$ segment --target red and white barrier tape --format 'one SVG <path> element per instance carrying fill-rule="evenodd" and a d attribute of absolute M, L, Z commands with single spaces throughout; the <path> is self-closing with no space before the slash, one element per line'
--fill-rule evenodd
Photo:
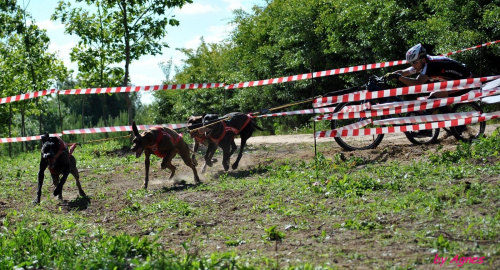
<path fill-rule="evenodd" d="M 69 130 L 63 131 L 63 134 L 91 134 L 98 133 L 119 132 L 132 131 L 132 127 L 130 126 L 116 126 L 114 127 L 107 127 L 91 128 L 81 129 Z M 177 129 L 182 128 L 187 126 L 187 124 L 165 124 L 161 125 L 160 124 L 156 125 L 137 125 L 138 130 L 146 130 L 152 127 L 159 126 L 167 127 L 171 129 Z"/>
<path fill-rule="evenodd" d="M 369 64 L 351 67 L 339 68 L 330 70 L 315 72 L 313 74 L 313 78 L 316 78 L 326 76 L 336 75 L 355 72 L 373 69 L 375 69 L 394 66 L 401 65 L 406 63 L 406 60 L 396 60 L 398 61 L 394 61 L 379 63 Z"/>
<path fill-rule="evenodd" d="M 55 93 L 63 95 L 78 94 L 90 94 L 113 93 L 135 92 L 142 91 L 151 91 L 168 90 L 191 89 L 220 88 L 219 87 L 224 87 L 225 83 L 206 83 L 202 84 L 186 84 L 164 85 L 142 86 L 113 87 L 101 88 L 74 89 L 68 90 L 61 90 L 59 91 L 55 89 L 45 90 L 32 93 L 22 94 L 14 96 L 2 98 L 0 100 L 0 104 L 8 103 L 39 97 L 49 95 Z"/>
<path fill-rule="evenodd" d="M 213 88 L 224 87 L 228 89 L 243 88 L 247 87 L 268 85 L 287 82 L 316 78 L 326 76 L 334 75 L 387 67 L 405 64 L 407 60 L 396 60 L 398 61 L 393 61 L 341 68 L 298 75 L 288 76 L 277 78 L 240 83 L 228 85 L 221 83 L 189 84 L 164 85 L 144 86 L 111 87 L 105 88 L 98 88 L 76 89 L 58 91 L 53 89 L 49 90 L 45 90 L 33 93 L 22 94 L 10 97 L 0 98 L 0 104 L 8 103 L 43 96 L 57 92 L 64 95 L 71 94 L 88 94 L 111 93 L 121 93 L 126 92 L 149 91 L 168 90 L 183 89 L 192 89 Z M 448 54 L 440 54 L 447 56 L 458 53 L 498 43 L 500 43 L 500 40 L 497 40 L 472 47 L 447 53 Z"/>
<path fill-rule="evenodd" d="M 127 132 L 132 131 L 131 126 L 117 126 L 113 127 L 107 127 L 91 128 L 70 130 L 66 130 L 60 133 L 50 135 L 56 135 L 60 136 L 74 134 L 93 134 L 98 133 L 121 132 Z M 41 134 L 36 136 L 21 137 L 9 138 L 0 138 L 0 143 L 7 143 L 28 141 L 37 140 L 41 140 Z M 138 125 L 138 130 L 146 130 L 152 127 L 159 126 L 167 127 L 172 129 L 176 129 L 183 128 L 187 126 L 187 124 L 159 124 L 155 125 Z"/>
<path fill-rule="evenodd" d="M 439 101 L 444 103 L 444 107 L 448 101 L 445 100 L 448 98 L 436 99 L 428 99 L 428 97 L 421 97 L 416 100 L 408 101 L 404 101 L 387 103 L 375 104 L 370 108 L 376 110 L 384 109 L 409 106 L 426 108 L 427 104 L 431 102 L 435 103 Z M 476 90 L 472 90 L 469 92 L 457 97 L 452 97 L 455 103 L 466 101 L 470 101 L 478 99 L 482 97 L 493 95 L 498 93 L 497 89 L 493 89 L 486 91 Z"/>
<path fill-rule="evenodd" d="M 475 90 L 460 96 L 456 97 L 410 101 L 405 101 L 376 105 L 372 105 L 370 110 L 365 111 L 343 112 L 339 112 L 331 114 L 320 115 L 315 117 L 315 121 L 328 120 L 345 119 L 366 118 L 378 116 L 382 116 L 405 113 L 416 111 L 421 111 L 445 106 L 457 103 L 474 101 L 480 98 L 500 93 L 500 90 L 492 89 L 487 91 Z"/>
<path fill-rule="evenodd" d="M 0 98 L 0 104 L 9 103 L 15 102 L 28 99 L 39 97 L 49 95 L 57 91 L 55 90 L 57 89 L 52 89 L 48 90 L 44 90 L 32 93 L 22 94 L 14 96 L 2 98 Z"/>
<path fill-rule="evenodd" d="M 337 130 L 352 130 L 359 129 L 367 125 L 372 123 L 372 119 L 366 119 L 355 123 L 338 128 Z"/>
<path fill-rule="evenodd" d="M 313 107 L 320 107 L 337 103 L 342 103 L 354 101 L 366 100 L 404 95 L 435 92 L 442 91 L 449 91 L 467 88 L 466 84 L 473 88 L 476 83 L 488 81 L 494 79 L 500 78 L 500 74 L 496 76 L 494 76 L 448 81 L 412 86 L 394 88 L 371 92 L 367 90 L 358 91 L 358 92 L 335 96 L 318 98 L 313 100 Z"/>
<path fill-rule="evenodd" d="M 227 89 L 232 89 L 241 88 L 274 84 L 292 81 L 308 79 L 321 77 L 326 76 L 342 74 L 356 72 L 365 70 L 382 68 L 406 64 L 406 60 L 396 60 L 398 61 L 393 61 L 378 63 L 355 66 L 350 67 L 338 68 L 330 70 L 316 72 L 299 75 L 277 78 L 238 83 L 224 86 Z M 490 42 L 479 45 L 465 49 L 459 50 L 445 54 L 441 54 L 441 56 L 447 56 L 458 53 L 498 43 L 500 43 L 500 39 L 496 41 Z"/>
<path fill-rule="evenodd" d="M 308 109 L 285 112 L 274 113 L 254 116 L 255 118 L 266 117 L 274 117 L 290 115 L 314 114 L 317 113 L 332 113 L 335 109 L 335 107 L 328 107 L 324 108 Z M 366 103 L 358 105 L 348 106 L 347 106 L 342 109 L 342 112 L 355 112 L 370 109 L 370 103 L 368 102 Z"/>
<path fill-rule="evenodd" d="M 309 109 L 299 110 L 295 111 L 283 112 L 275 113 L 260 115 L 255 116 L 256 118 L 265 117 L 273 117 L 291 115 L 309 114 L 320 113 L 329 113 L 334 111 L 335 109 L 335 107 L 325 107 L 327 108 Z"/>
<path fill-rule="evenodd" d="M 62 90 L 57 92 L 62 95 L 79 94 L 90 94 L 113 93 L 135 92 L 142 91 L 151 91 L 168 90 L 191 89 L 196 89 L 215 88 L 222 87 L 226 84 L 222 83 L 206 83 L 202 84 L 186 84 L 164 85 L 142 86 L 113 87 L 101 88 L 73 89 L 71 90 Z"/>
<path fill-rule="evenodd" d="M 465 118 L 478 117 L 481 113 L 478 111 L 471 111 L 473 112 L 453 113 L 446 114 L 426 115 L 422 115 L 407 117 L 392 118 L 388 119 L 377 120 L 373 121 L 373 124 L 378 126 L 387 125 L 399 125 L 413 123 L 422 123 L 429 122 L 446 121 Z"/>
<path fill-rule="evenodd" d="M 459 53 L 466 51 L 483 47 L 498 43 L 500 43 L 500 40 L 495 40 L 497 41 L 488 42 L 483 44 L 468 48 L 451 52 L 450 52 L 446 54 L 442 54 L 442 56 L 449 56 L 454 54 Z"/>
<path fill-rule="evenodd" d="M 0 138 L 0 143 L 6 143 L 21 142 L 28 141 L 39 140 L 41 139 L 41 135 L 36 135 L 38 136 L 19 137 L 11 138 Z M 57 133 L 55 134 L 50 134 L 50 136 L 56 136 L 54 135 L 60 136 L 64 135 L 61 133 Z"/>
<path fill-rule="evenodd" d="M 312 73 L 305 73 L 307 74 L 296 75 L 277 78 L 273 78 L 269 79 L 253 81 L 238 83 L 236 84 L 226 85 L 225 88 L 228 89 L 244 88 L 248 87 L 261 86 L 274 84 L 288 82 L 300 80 L 310 79 L 313 78 Z"/>
<path fill-rule="evenodd" d="M 479 115 L 481 116 L 446 121 L 425 123 L 421 124 L 417 124 L 401 126 L 381 127 L 362 129 L 339 129 L 328 131 L 320 131 L 315 133 L 316 138 L 335 137 L 358 136 L 369 136 L 381 134 L 399 133 L 402 132 L 441 128 L 455 126 L 467 125 L 486 121 L 500 117 L 500 112 L 494 112 L 490 113 Z"/>

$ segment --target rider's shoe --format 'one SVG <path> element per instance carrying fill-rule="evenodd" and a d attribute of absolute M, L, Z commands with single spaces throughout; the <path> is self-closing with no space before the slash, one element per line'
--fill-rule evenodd
<path fill-rule="evenodd" d="M 432 130 L 421 130 L 417 132 L 412 132 L 412 135 L 417 138 L 421 138 L 432 137 L 433 133 L 432 134 Z"/>

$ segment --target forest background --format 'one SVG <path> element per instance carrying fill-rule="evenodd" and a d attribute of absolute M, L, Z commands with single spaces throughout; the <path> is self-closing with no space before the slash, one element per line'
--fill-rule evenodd
<path fill-rule="evenodd" d="M 163 62 L 164 84 L 205 83 L 235 83 L 301 74 L 338 68 L 404 59 L 406 50 L 417 43 L 423 43 L 430 54 L 441 54 L 500 39 L 500 0 L 448 0 L 405 1 L 400 0 L 269 0 L 266 6 L 255 6 L 250 13 L 237 9 L 231 22 L 234 27 L 227 39 L 218 43 L 202 43 L 197 49 L 179 49 L 187 56 L 181 66 L 174 65 L 172 61 Z M 51 18 L 63 23 L 68 34 L 77 35 L 81 40 L 71 53 L 71 61 L 78 63 L 78 73 L 67 69 L 57 55 L 47 52 L 50 41 L 45 30 L 27 22 L 31 15 L 26 13 L 15 0 L 1 0 L 0 6 L 0 98 L 54 88 L 60 90 L 80 88 L 111 87 L 130 85 L 129 64 L 143 55 L 156 55 L 160 53 L 169 27 L 182 27 L 182 22 L 168 16 L 170 9 L 191 4 L 197 0 L 139 0 L 134 2 L 119 0 L 77 0 L 93 9 L 77 8 L 62 0 Z M 128 125 L 134 120 L 139 124 L 185 123 L 188 116 L 206 113 L 252 112 L 289 104 L 350 86 L 363 84 L 371 74 L 381 75 L 402 67 L 394 67 L 258 87 L 229 90 L 222 88 L 190 90 L 156 91 L 152 104 L 141 104 L 137 94 L 54 95 L 0 105 L 0 137 L 32 136 L 47 132 L 53 133 L 68 129 Z M 453 55 L 452 58 L 466 64 L 476 77 L 500 74 L 500 45 L 494 45 Z M 310 115 L 258 120 L 271 133 L 311 126 Z M 0 155 L 33 150 L 40 146 L 38 141 L 0 144 Z M 72 135 L 64 140 L 77 141 L 109 137 L 108 133 L 86 135 Z M 310 104 L 301 104 L 286 108 L 290 110 L 310 108 Z"/>

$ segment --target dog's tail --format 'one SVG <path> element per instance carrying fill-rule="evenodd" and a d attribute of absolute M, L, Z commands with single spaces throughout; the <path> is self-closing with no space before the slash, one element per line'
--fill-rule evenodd
<path fill-rule="evenodd" d="M 252 120 L 253 127 L 261 131 L 265 131 L 267 130 L 263 128 L 259 126 L 258 126 L 254 120 Z"/>
<path fill-rule="evenodd" d="M 73 143 L 71 144 L 67 144 L 69 147 L 69 155 L 71 156 L 73 152 L 77 145 L 82 145 L 79 143 Z"/>

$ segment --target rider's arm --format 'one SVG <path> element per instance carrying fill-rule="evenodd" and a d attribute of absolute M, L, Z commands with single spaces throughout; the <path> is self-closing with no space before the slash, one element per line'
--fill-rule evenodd
<path fill-rule="evenodd" d="M 408 86 L 411 86 L 423 84 L 427 82 L 430 78 L 426 75 L 424 74 L 420 74 L 415 78 L 411 78 L 405 77 L 405 76 L 402 72 L 402 76 L 398 78 L 398 80 Z"/>
<path fill-rule="evenodd" d="M 416 70 L 412 67 L 408 67 L 408 68 L 401 70 L 394 71 L 393 73 L 397 73 L 402 75 L 403 76 L 408 76 L 416 73 Z"/>

